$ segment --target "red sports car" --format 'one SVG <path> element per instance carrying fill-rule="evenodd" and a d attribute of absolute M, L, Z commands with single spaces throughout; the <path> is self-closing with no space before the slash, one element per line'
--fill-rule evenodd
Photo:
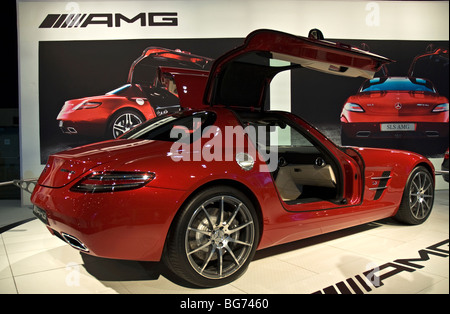
<path fill-rule="evenodd" d="M 67 134 L 75 134 L 99 137 L 115 138 L 144 121 L 165 114 L 180 111 L 179 101 L 176 89 L 170 90 L 161 85 L 157 79 L 158 70 L 159 66 L 176 66 L 182 68 L 204 70 L 209 69 L 212 59 L 177 50 L 172 50 L 161 48 L 149 47 L 143 51 L 142 55 L 134 61 L 130 69 L 127 84 L 104 95 L 71 100 L 66 101 L 57 117 L 60 129 Z"/>
<path fill-rule="evenodd" d="M 434 196 L 434 169 L 429 160 L 418 154 L 403 151 L 337 146 L 320 132 L 299 117 L 290 113 L 263 110 L 265 94 L 273 77 L 280 72 L 308 68 L 340 75 L 371 77 L 389 59 L 348 46 L 310 37 L 301 37 L 270 30 L 258 30 L 248 35 L 243 45 L 227 53 L 215 61 L 209 75 L 203 100 L 196 108 L 156 118 L 143 123 L 117 139 L 76 148 L 50 156 L 32 196 L 35 214 L 46 224 L 50 232 L 85 253 L 108 258 L 153 261 L 163 260 L 176 275 L 198 286 L 209 287 L 229 283 L 244 273 L 256 250 L 392 216 L 408 224 L 422 224 L 431 213 Z M 185 81 L 193 72 L 173 74 L 173 82 Z"/>
<path fill-rule="evenodd" d="M 443 138 L 448 144 L 449 128 L 449 104 L 447 98 L 439 95 L 431 82 L 425 79 L 410 77 L 379 77 L 367 81 L 363 84 L 357 94 L 348 98 L 341 113 L 341 121 L 342 131 L 341 136 L 342 144 L 356 144 L 352 140 L 363 139 L 416 138 Z M 360 140 L 357 144 L 363 144 Z"/>

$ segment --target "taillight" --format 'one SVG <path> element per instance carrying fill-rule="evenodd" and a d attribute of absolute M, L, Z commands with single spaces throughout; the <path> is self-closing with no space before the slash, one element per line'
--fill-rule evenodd
<path fill-rule="evenodd" d="M 359 105 L 354 103 L 347 103 L 344 105 L 344 109 L 348 111 L 354 112 L 358 112 L 362 113 L 366 111 Z"/>
<path fill-rule="evenodd" d="M 135 189 L 143 186 L 155 178 L 155 174 L 151 172 L 94 172 L 81 180 L 72 187 L 70 191 L 81 192 L 95 193 L 104 192 L 109 192 Z"/>
<path fill-rule="evenodd" d="M 100 102 L 85 101 L 77 105 L 73 108 L 73 111 L 84 109 L 91 109 L 99 107 L 102 103 Z"/>
<path fill-rule="evenodd" d="M 432 112 L 437 113 L 442 112 L 449 111 L 449 104 L 447 103 L 442 103 L 444 104 L 439 104 L 434 107 L 432 111 Z"/>

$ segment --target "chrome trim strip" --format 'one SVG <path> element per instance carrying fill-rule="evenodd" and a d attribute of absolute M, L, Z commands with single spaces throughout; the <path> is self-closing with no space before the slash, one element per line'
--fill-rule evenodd
<path fill-rule="evenodd" d="M 390 179 L 392 178 L 392 176 L 389 176 L 385 177 L 373 177 L 370 179 L 374 180 L 377 180 Z"/>

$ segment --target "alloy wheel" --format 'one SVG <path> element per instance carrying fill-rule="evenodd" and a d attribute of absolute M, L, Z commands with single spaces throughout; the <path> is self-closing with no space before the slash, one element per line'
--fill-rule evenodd
<path fill-rule="evenodd" d="M 409 194 L 410 207 L 412 215 L 417 219 L 420 220 L 426 217 L 432 208 L 434 195 L 433 190 L 433 183 L 430 178 L 428 174 L 424 172 L 417 172 L 412 179 L 411 182 Z"/>
<path fill-rule="evenodd" d="M 114 121 L 112 126 L 113 136 L 115 138 L 116 138 L 129 130 L 143 122 L 139 116 L 133 113 L 125 112 L 127 113 L 120 114 Z"/>
<path fill-rule="evenodd" d="M 247 260 L 252 251 L 255 240 L 255 227 L 253 219 L 249 209 L 243 202 L 233 196 L 221 195 L 207 200 L 197 208 L 189 221 L 185 236 L 185 253 L 188 260 L 193 269 L 201 276 L 210 279 L 220 279 L 230 276 L 242 267 Z"/>

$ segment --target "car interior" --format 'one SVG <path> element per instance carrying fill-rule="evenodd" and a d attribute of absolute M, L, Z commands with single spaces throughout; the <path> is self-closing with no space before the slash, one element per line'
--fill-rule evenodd
<path fill-rule="evenodd" d="M 257 131 L 257 146 L 259 151 L 277 150 L 278 161 L 277 166 L 271 173 L 280 196 L 284 202 L 291 205 L 321 201 L 329 201 L 333 202 L 339 198 L 339 179 L 336 164 L 332 158 L 311 138 L 298 127 L 289 122 L 287 119 L 274 113 L 266 112 L 239 112 L 238 115 L 244 127 L 251 126 L 258 128 L 263 127 L 266 132 L 263 137 Z"/>

